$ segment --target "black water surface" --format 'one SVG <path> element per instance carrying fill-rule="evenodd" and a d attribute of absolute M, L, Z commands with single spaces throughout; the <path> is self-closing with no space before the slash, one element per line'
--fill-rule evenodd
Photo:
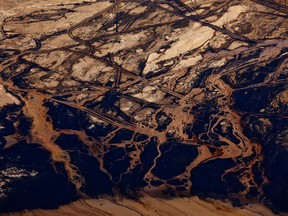
<path fill-rule="evenodd" d="M 73 185 L 67 181 L 67 176 L 62 165 L 60 164 L 55 164 L 57 170 L 62 173 L 56 173 L 55 170 L 51 164 L 49 153 L 41 149 L 38 145 L 32 144 L 28 144 L 25 142 L 21 142 L 9 149 L 4 149 L 0 151 L 0 173 L 8 169 L 23 170 L 28 173 L 37 172 L 35 176 L 30 175 L 30 176 L 9 179 L 8 175 L 1 176 L 2 181 L 7 182 L 2 188 L 7 196 L 8 197 L 0 198 L 0 211 L 17 211 L 25 209 L 29 209 L 42 208 L 46 209 L 57 208 L 59 205 L 68 203 L 76 199 L 78 196 Z"/>
<path fill-rule="evenodd" d="M 226 170 L 235 166 L 235 164 L 232 159 L 217 159 L 215 160 L 204 163 L 201 164 L 191 171 L 191 180 L 192 182 L 191 193 L 197 195 L 206 197 L 223 198 L 227 197 L 228 192 L 231 187 L 234 185 L 230 185 L 226 182 L 221 180 L 222 175 L 225 171 Z M 235 185 L 237 188 L 238 186 Z"/>
<path fill-rule="evenodd" d="M 282 145 L 276 144 L 277 138 L 277 134 L 272 140 L 263 146 L 264 158 L 264 163 L 265 172 L 269 182 L 264 188 L 265 193 L 266 197 L 266 204 L 270 206 L 275 212 L 282 211 L 288 211 L 288 185 L 287 181 L 288 175 L 288 151 Z"/>
<path fill-rule="evenodd" d="M 187 166 L 197 157 L 198 153 L 198 151 L 196 147 L 191 145 L 182 144 L 172 142 L 174 143 L 166 143 L 162 145 L 160 149 L 162 153 L 162 155 L 157 159 L 157 163 L 156 167 L 152 170 L 152 173 L 162 179 L 169 179 L 184 172 L 186 167 Z M 167 146 L 169 148 L 166 150 Z"/>

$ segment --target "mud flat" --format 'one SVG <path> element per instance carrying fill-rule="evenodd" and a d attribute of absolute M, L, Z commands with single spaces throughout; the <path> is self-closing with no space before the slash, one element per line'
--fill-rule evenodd
<path fill-rule="evenodd" d="M 174 0 L 169 1 L 139 0 L 40 1 L 0 0 L 0 212 L 30 211 L 25 214 L 38 214 L 36 209 L 59 209 L 54 212 L 84 211 L 88 216 L 92 210 L 105 214 L 121 211 L 144 215 L 144 209 L 153 214 L 165 214 L 171 211 L 178 215 L 205 211 L 203 206 L 207 206 L 207 214 L 272 215 L 271 210 L 275 213 L 288 212 L 288 102 L 287 98 L 288 80 L 288 17 L 286 1 L 266 0 L 229 1 L 225 0 L 194 1 Z M 142 191 L 156 192 L 162 196 L 143 195 Z M 116 197 L 141 196 L 138 200 Z M 246 203 L 260 203 L 247 206 Z M 227 200 L 226 204 L 220 201 Z"/>

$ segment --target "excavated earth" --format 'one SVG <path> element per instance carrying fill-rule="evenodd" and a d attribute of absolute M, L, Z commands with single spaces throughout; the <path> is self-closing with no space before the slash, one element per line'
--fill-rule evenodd
<path fill-rule="evenodd" d="M 47 1 L 25 0 L 0 0 L 0 209 L 1 215 L 230 215 L 286 215 L 288 211 L 288 5 L 287 0 L 88 0 L 51 0 Z"/>

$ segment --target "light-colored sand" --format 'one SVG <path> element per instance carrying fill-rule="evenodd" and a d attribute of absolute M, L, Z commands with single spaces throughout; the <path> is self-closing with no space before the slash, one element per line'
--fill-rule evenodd
<path fill-rule="evenodd" d="M 169 199 L 161 198 L 144 194 L 144 196 L 136 200 L 121 197 L 113 199 L 109 197 L 97 199 L 92 199 L 80 200 L 67 205 L 62 206 L 56 210 L 35 210 L 29 211 L 27 210 L 22 212 L 3 214 L 3 216 L 63 216 L 67 215 L 72 216 L 84 215 L 91 216 L 104 216 L 108 215 L 121 216 L 137 216 L 141 215 L 146 216 L 262 216 L 272 216 L 276 215 L 264 206 L 260 204 L 251 203 L 243 207 L 233 207 L 231 203 L 218 201 L 213 199 L 206 200 L 202 200 L 195 196 L 188 198 L 174 198 Z M 282 216 L 287 216 L 287 214 L 278 214 Z"/>
<path fill-rule="evenodd" d="M 6 91 L 3 85 L 0 84 L 0 107 L 2 107 L 6 105 L 12 104 L 16 104 L 19 105 L 20 103 L 20 101 L 14 96 Z"/>

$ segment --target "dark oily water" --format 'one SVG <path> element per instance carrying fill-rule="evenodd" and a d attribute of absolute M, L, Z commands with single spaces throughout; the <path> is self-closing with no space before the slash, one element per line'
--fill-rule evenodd
<path fill-rule="evenodd" d="M 7 212 L 41 208 L 53 209 L 81 198 L 96 198 L 102 195 L 124 194 L 135 198 L 140 191 L 155 191 L 174 197 L 196 195 L 202 198 L 230 199 L 234 205 L 243 205 L 252 201 L 261 202 L 276 212 L 288 212 L 288 37 L 288 7 L 286 1 L 227 1 L 223 0 L 195 1 L 172 0 L 168 1 L 63 1 L 53 0 L 49 3 L 36 1 L 8 3 L 0 0 L 0 49 L 0 212 Z"/>

